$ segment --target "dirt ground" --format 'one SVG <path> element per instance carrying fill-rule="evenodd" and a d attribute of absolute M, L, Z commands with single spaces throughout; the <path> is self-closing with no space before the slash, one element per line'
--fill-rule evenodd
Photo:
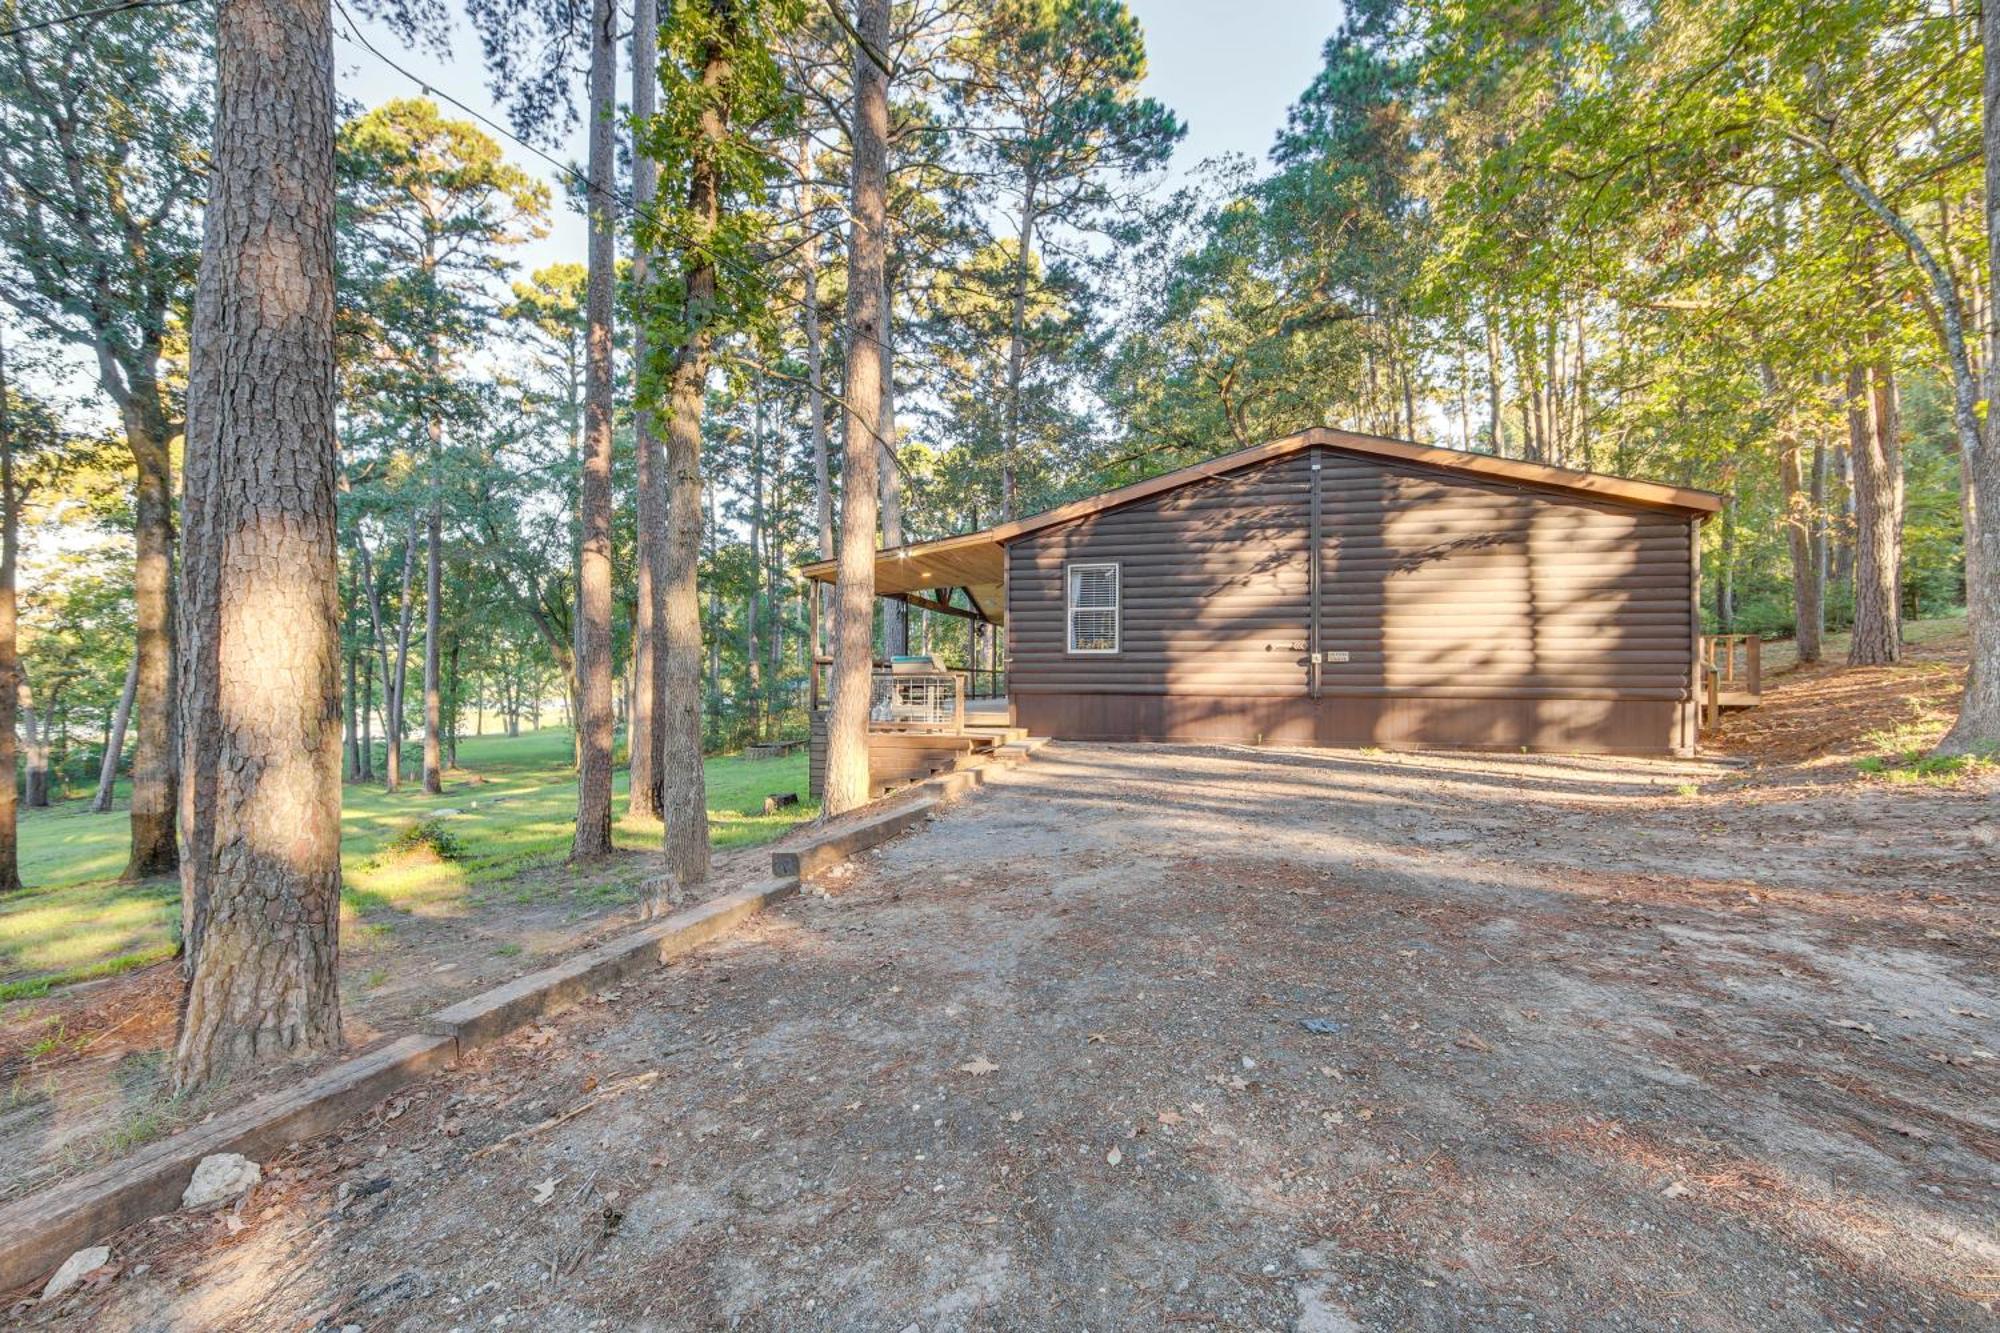
<path fill-rule="evenodd" d="M 282 1067 L 194 1100 L 169 1098 L 164 1068 L 177 1024 L 179 965 L 168 961 L 137 972 L 68 987 L 43 999 L 15 1003 L 0 1018 L 0 1203 L 18 1197 L 101 1163 L 299 1075 Z M 417 1017 L 538 968 L 631 926 L 629 902 L 652 864 L 641 852 L 623 852 L 585 877 L 561 864 L 529 870 L 487 891 L 431 911 L 382 906 L 343 929 L 341 964 L 344 1030 L 350 1054 L 409 1032 Z M 768 847 L 717 856 L 717 891 L 745 883 L 768 867 Z"/>
<path fill-rule="evenodd" d="M 266 1165 L 266 1181 L 230 1212 L 162 1217 L 112 1239 L 113 1263 L 68 1299 L 14 1308 L 23 1325 L 130 1329 L 1302 1329 L 1521 1327 L 1761 1329 L 1992 1328 L 2000 1319 L 2000 792 L 1989 777 L 1943 790 L 1706 763 L 1060 745 L 703 953 L 513 1039 Z"/>

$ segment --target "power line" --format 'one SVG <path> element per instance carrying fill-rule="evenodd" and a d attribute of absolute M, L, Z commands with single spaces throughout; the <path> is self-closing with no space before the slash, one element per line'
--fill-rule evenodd
<path fill-rule="evenodd" d="M 0 41 L 33 32 L 91 19 L 110 16 L 129 11 L 155 7 L 165 7 L 191 3 L 195 0 L 124 0 L 123 3 L 54 17 L 0 31 Z"/>

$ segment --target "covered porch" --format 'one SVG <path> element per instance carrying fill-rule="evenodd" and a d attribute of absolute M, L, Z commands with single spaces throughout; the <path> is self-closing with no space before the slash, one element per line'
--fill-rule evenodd
<path fill-rule="evenodd" d="M 1014 726 L 1007 694 L 1001 635 L 1005 619 L 1004 551 L 988 532 L 882 550 L 875 561 L 877 597 L 902 602 L 911 612 L 909 654 L 877 657 L 872 672 L 869 717 L 870 795 L 874 795 L 945 772 L 1007 744 L 1026 739 L 1026 731 Z M 816 797 L 823 793 L 832 661 L 826 635 L 836 563 L 823 560 L 799 571 L 818 586 L 809 600 L 814 663 L 810 682 L 810 792 Z"/>

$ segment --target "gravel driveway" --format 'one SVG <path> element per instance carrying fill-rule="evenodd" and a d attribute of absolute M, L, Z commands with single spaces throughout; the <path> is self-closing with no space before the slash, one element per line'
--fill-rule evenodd
<path fill-rule="evenodd" d="M 1056 745 L 908 836 L 809 886 L 809 893 L 701 954 L 491 1050 L 276 1161 L 237 1214 L 157 1219 L 113 1241 L 117 1276 L 22 1319 L 110 1329 L 956 1329 L 1993 1328 L 2000 1294 L 2000 883 L 1992 791 L 1769 786 L 1712 796 L 1724 769 L 1637 761 Z"/>

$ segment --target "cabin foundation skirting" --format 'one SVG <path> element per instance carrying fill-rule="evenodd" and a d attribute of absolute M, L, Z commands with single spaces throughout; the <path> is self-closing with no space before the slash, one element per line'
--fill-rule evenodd
<path fill-rule="evenodd" d="M 1018 692 L 1012 698 L 1017 724 L 1036 735 L 1080 741 L 1222 741 L 1277 745 L 1667 755 L 1691 755 L 1696 704 L 1685 700 L 1389 696 L 1320 698 Z"/>

